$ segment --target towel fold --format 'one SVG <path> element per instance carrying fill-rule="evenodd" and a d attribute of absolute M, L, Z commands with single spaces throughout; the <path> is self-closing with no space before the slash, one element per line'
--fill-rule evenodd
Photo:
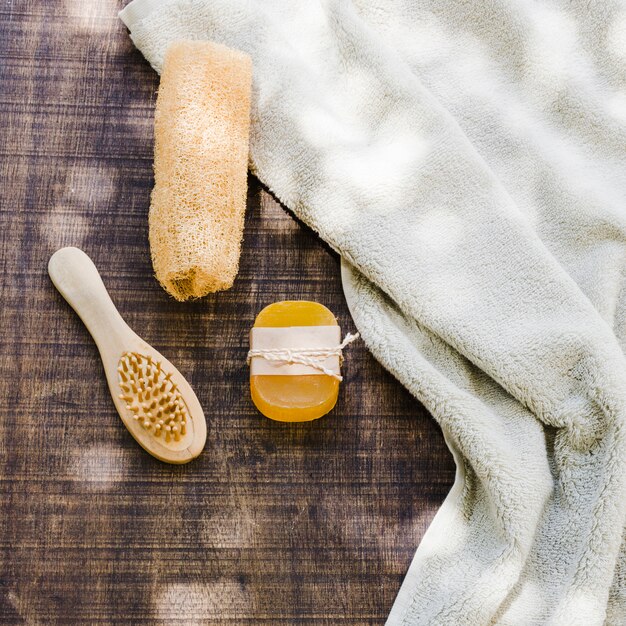
<path fill-rule="evenodd" d="M 247 52 L 254 62 L 251 145 L 252 171 L 290 208 L 341 254 L 344 290 L 356 324 L 372 352 L 431 412 L 441 426 L 457 463 L 457 482 L 422 541 L 389 617 L 388 624 L 626 624 L 626 544 L 622 544 L 626 511 L 626 385 L 624 279 L 626 248 L 626 74 L 626 6 L 612 2 L 447 2 L 264 0 L 136 0 L 122 14 L 136 45 L 159 72 L 167 45 L 178 39 L 210 39 Z"/>

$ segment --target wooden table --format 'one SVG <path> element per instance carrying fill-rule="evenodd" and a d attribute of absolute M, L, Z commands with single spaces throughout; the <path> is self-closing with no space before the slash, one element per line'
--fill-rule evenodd
<path fill-rule="evenodd" d="M 277 424 L 258 415 L 249 398 L 245 360 L 248 330 L 261 307 L 279 299 L 313 299 L 328 305 L 338 316 L 344 331 L 354 330 L 341 290 L 338 259 L 315 235 L 293 219 L 252 177 L 249 182 L 249 203 L 240 275 L 233 289 L 184 306 L 169 299 L 154 280 L 149 257 L 146 217 L 152 183 L 152 119 L 158 78 L 132 44 L 116 14 L 123 4 L 120 0 L 4 0 L 0 5 L 0 211 L 2 239 L 0 387 L 0 620 L 2 624 L 181 624 L 383 624 L 418 542 L 453 482 L 454 465 L 438 428 L 420 404 L 377 364 L 361 343 L 348 349 L 346 379 L 336 410 L 324 419 L 303 425 Z M 123 427 L 110 400 L 96 348 L 76 315 L 55 291 L 45 271 L 49 255 L 63 245 L 77 245 L 91 254 L 123 316 L 140 335 L 171 359 L 188 378 L 205 408 L 209 430 L 206 450 L 196 462 L 182 468 L 162 464 L 142 451 Z"/>

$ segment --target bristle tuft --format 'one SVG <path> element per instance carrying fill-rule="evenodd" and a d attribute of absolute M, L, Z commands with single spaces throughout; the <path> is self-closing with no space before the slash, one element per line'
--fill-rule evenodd
<path fill-rule="evenodd" d="M 127 410 L 138 425 L 158 438 L 163 438 L 165 442 L 178 441 L 187 433 L 188 410 L 181 394 L 172 378 L 172 372 L 164 372 L 161 363 L 148 356 L 133 352 L 126 352 L 121 356 L 117 372 L 121 393 L 118 397 L 125 402 Z"/>

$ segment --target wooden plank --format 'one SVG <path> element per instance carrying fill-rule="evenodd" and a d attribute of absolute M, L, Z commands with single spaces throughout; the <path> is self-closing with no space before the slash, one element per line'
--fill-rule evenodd
<path fill-rule="evenodd" d="M 232 290 L 184 306 L 168 298 L 153 279 L 149 257 L 146 216 L 152 182 L 152 117 L 158 78 L 135 49 L 115 14 L 123 2 L 25 0 L 0 6 L 0 229 L 0 296 L 0 623 L 5 624 L 376 624 L 384 621 L 416 546 L 453 481 L 454 466 L 439 430 L 423 408 L 358 344 L 349 349 L 345 370 L 347 380 L 333 414 L 312 424 L 288 425 L 271 422 L 256 412 L 249 398 L 245 360 L 248 330 L 261 307 L 280 299 L 315 299 L 332 308 L 345 331 L 354 329 L 340 287 L 338 259 L 315 235 L 295 220 L 251 177 L 241 272 Z M 56 248 L 70 244 L 84 248 L 98 265 L 114 301 L 131 326 L 187 374 L 205 408 L 209 429 L 207 448 L 197 462 L 183 468 L 163 465 L 140 450 L 121 424 L 108 395 L 96 349 L 76 316 L 52 287 L 46 273 L 46 261 Z"/>

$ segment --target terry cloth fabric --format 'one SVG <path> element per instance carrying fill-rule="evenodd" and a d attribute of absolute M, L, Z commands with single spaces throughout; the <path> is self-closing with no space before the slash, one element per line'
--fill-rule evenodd
<path fill-rule="evenodd" d="M 457 464 L 457 481 L 421 543 L 388 619 L 390 625 L 560 624 L 565 625 L 626 624 L 626 543 L 623 539 L 626 503 L 626 294 L 624 276 L 626 264 L 626 5 L 616 1 L 456 0 L 328 0 L 135 0 L 122 14 L 136 45 L 158 72 L 168 45 L 176 39 L 210 39 L 250 53 L 254 65 L 251 142 L 251 170 L 296 214 L 342 255 L 345 293 L 357 326 L 371 351 L 430 411 L 441 426 Z"/>

